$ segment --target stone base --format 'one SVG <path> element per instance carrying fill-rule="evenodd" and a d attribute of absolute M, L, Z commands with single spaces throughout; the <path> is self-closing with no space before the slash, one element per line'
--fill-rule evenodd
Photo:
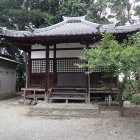
<path fill-rule="evenodd" d="M 52 103 L 48 104 L 39 104 L 33 107 L 27 114 L 27 115 L 32 116 L 51 116 L 68 117 L 88 117 L 99 116 L 99 110 L 98 105 L 90 104 L 77 103 L 77 104 L 70 103 L 68 104 L 65 103 L 61 104 L 55 104 Z"/>
<path fill-rule="evenodd" d="M 6 93 L 0 93 L 0 100 L 2 100 L 12 98 L 16 96 L 15 92 L 8 92 Z"/>

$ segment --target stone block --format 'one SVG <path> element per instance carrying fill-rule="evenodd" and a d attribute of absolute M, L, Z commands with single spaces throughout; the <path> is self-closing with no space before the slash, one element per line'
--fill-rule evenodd
<path fill-rule="evenodd" d="M 30 105 L 32 101 L 33 100 L 26 99 L 24 102 L 25 105 Z"/>
<path fill-rule="evenodd" d="M 24 104 L 24 100 L 22 99 L 20 100 L 18 100 L 18 104 L 24 105 L 22 104 Z"/>
<path fill-rule="evenodd" d="M 31 103 L 31 105 L 36 105 L 37 103 L 38 102 L 33 100 Z"/>

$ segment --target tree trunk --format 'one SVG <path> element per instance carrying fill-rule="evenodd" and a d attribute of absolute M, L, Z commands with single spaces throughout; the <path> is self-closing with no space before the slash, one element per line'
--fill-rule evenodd
<path fill-rule="evenodd" d="M 123 117 L 124 116 L 123 105 L 122 93 L 120 93 L 118 101 L 120 106 L 120 108 L 119 106 L 120 117 Z"/>
<path fill-rule="evenodd" d="M 120 92 L 118 97 L 118 101 L 120 106 L 119 110 L 120 114 L 120 117 L 123 117 L 124 116 L 124 112 L 123 103 L 124 102 L 123 98 L 124 84 L 123 82 L 120 88 Z"/>

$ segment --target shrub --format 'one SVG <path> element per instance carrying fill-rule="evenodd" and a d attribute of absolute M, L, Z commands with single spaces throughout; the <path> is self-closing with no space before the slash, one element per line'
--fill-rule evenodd
<path fill-rule="evenodd" d="M 133 96 L 131 92 L 125 92 L 123 95 L 124 99 L 130 101 L 132 100 Z"/>
<path fill-rule="evenodd" d="M 136 96 L 133 96 L 131 92 L 125 92 L 123 96 L 125 100 L 129 101 L 134 104 L 139 105 L 140 105 L 140 97 Z"/>
<path fill-rule="evenodd" d="M 131 104 L 132 103 L 138 105 L 140 105 L 140 97 L 136 96 L 132 96 Z"/>

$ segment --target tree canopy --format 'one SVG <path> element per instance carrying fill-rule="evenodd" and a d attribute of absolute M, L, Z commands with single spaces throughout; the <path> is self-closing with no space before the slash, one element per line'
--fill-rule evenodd
<path fill-rule="evenodd" d="M 24 0 L 0 0 L 0 26 L 6 27 L 10 29 L 25 30 L 25 26 L 28 26 L 30 22 L 31 23 L 37 28 L 41 27 L 45 27 L 52 24 L 56 23 L 62 20 L 62 16 L 82 16 L 87 14 L 87 19 L 91 21 L 102 23 L 108 23 L 110 22 L 110 18 L 113 18 L 121 22 L 119 23 L 121 24 L 125 24 L 126 22 L 133 23 L 134 21 L 132 18 L 132 10 L 135 11 L 134 14 L 135 16 L 139 16 L 139 5 L 133 6 L 130 0 L 126 1 L 127 0 L 120 1 L 122 0 L 56 0 Z M 139 3 L 139 0 L 132 0 L 136 2 L 134 3 Z"/>
<path fill-rule="evenodd" d="M 95 45 L 90 49 L 85 50 L 85 56 L 79 58 L 82 60 L 86 61 L 88 63 L 78 64 L 79 67 L 84 67 L 88 68 L 88 71 L 86 72 L 90 73 L 94 72 L 95 69 L 99 68 L 103 71 L 106 72 L 106 76 L 108 76 L 108 74 L 105 69 L 109 69 L 110 70 L 111 78 L 112 76 L 117 77 L 119 77 L 119 75 L 123 74 L 123 77 L 122 82 L 120 88 L 119 102 L 121 106 L 123 105 L 123 101 L 122 98 L 124 90 L 127 89 L 127 84 L 131 81 L 130 78 L 136 78 L 135 75 L 135 73 L 140 66 L 140 32 L 138 33 L 137 33 L 133 36 L 128 39 L 130 40 L 124 40 L 124 42 L 123 43 L 119 43 L 111 34 L 106 34 L 108 33 L 103 34 L 103 37 L 100 44 L 96 45 Z"/>

